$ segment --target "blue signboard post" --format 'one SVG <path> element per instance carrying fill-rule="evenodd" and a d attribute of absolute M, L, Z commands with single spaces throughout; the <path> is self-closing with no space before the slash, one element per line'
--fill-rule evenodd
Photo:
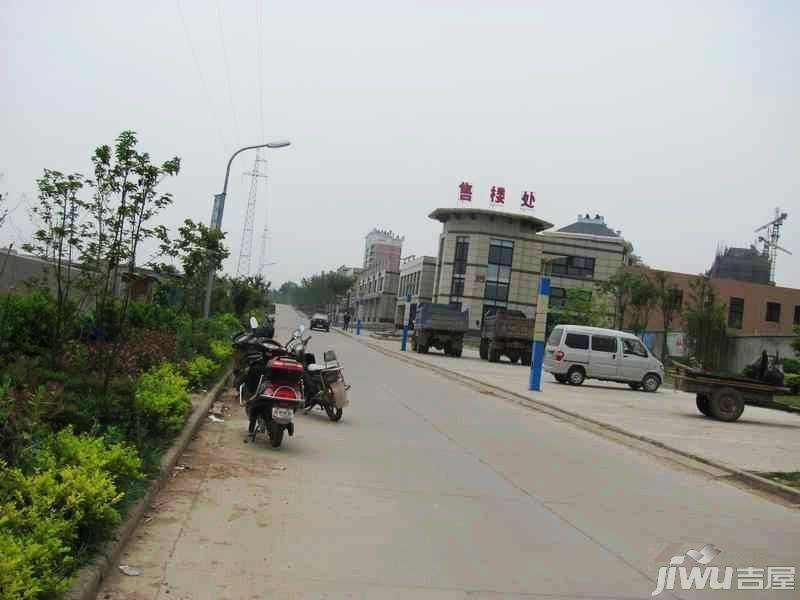
<path fill-rule="evenodd" d="M 546 276 L 541 276 L 539 284 L 539 292 L 537 304 L 533 339 L 532 346 L 532 359 L 529 380 L 529 390 L 536 391 L 541 391 L 541 383 L 543 363 L 545 348 L 547 314 L 548 312 L 550 289 L 550 278 Z"/>
<path fill-rule="evenodd" d="M 405 352 L 407 348 L 407 343 L 409 327 L 411 295 L 407 294 L 405 298 L 404 316 L 403 323 L 403 328 L 401 344 L 401 351 Z"/>

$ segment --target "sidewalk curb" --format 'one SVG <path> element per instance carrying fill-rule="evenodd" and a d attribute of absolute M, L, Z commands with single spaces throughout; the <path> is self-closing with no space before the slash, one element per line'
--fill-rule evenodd
<path fill-rule="evenodd" d="M 606 430 L 712 467 L 728 474 L 727 476 L 762 492 L 777 496 L 794 504 L 800 506 L 800 491 L 738 468 L 681 450 L 652 438 L 634 433 L 610 424 L 531 398 L 508 389 L 496 386 L 452 370 L 407 356 L 400 352 L 384 348 L 352 334 L 336 329 L 338 333 L 351 337 L 361 344 L 386 355 L 408 363 L 472 385 L 477 385 L 513 397 L 528 407 L 571 422 L 578 425 L 589 425 L 593 428 Z"/>
<path fill-rule="evenodd" d="M 170 448 L 166 451 L 161 461 L 161 475 L 151 482 L 145 494 L 130 508 L 112 539 L 102 544 L 91 561 L 79 570 L 74 577 L 70 587 L 62 596 L 62 600 L 94 600 L 100 585 L 111 570 L 115 569 L 126 543 L 130 540 L 140 521 L 148 511 L 155 496 L 170 476 L 173 469 L 200 426 L 205 420 L 212 405 L 219 397 L 226 387 L 231 371 L 226 369 L 224 376 L 202 398 L 197 408 L 190 414 L 185 426 Z"/>

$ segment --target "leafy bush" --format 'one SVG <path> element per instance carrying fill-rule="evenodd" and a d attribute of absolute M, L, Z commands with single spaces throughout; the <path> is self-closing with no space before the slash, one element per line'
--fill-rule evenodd
<path fill-rule="evenodd" d="M 188 379 L 191 389 L 200 389 L 209 383 L 212 379 L 219 366 L 219 365 L 210 359 L 204 356 L 199 355 L 184 364 L 184 371 Z"/>
<path fill-rule="evenodd" d="M 230 341 L 233 335 L 245 329 L 239 319 L 234 314 L 223 314 L 221 315 L 216 315 L 204 322 L 205 331 L 210 339 L 215 340 Z"/>
<path fill-rule="evenodd" d="M 62 410 L 60 399 L 60 383 L 49 381 L 47 385 L 41 384 L 16 386 L 13 379 L 7 375 L 5 380 L 0 385 L 0 459 L 11 461 L 13 465 L 27 449 L 48 433 L 48 425 Z M 29 360 L 23 359 L 19 362 L 30 364 Z"/>
<path fill-rule="evenodd" d="M 187 391 L 188 382 L 171 363 L 165 363 L 151 369 L 139 377 L 135 398 L 135 405 L 138 415 L 142 419 L 148 430 L 163 435 L 170 435 L 178 432 L 183 426 L 191 406 Z"/>
<path fill-rule="evenodd" d="M 9 294 L 0 296 L 0 350 L 4 353 L 12 352 L 16 353 L 35 354 L 51 346 L 56 312 L 53 300 L 45 294 L 39 292 L 24 294 Z"/>
<path fill-rule="evenodd" d="M 785 374 L 784 385 L 792 389 L 792 393 L 796 394 L 800 393 L 800 374 L 796 373 Z"/>
<path fill-rule="evenodd" d="M 124 444 L 109 444 L 102 438 L 74 434 L 71 427 L 49 436 L 25 467 L 9 467 L 0 459 L 0 592 L 3 598 L 38 599 L 62 591 L 69 585 L 69 576 L 75 565 L 76 554 L 107 537 L 121 519 L 117 506 L 123 497 L 119 485 L 141 478 L 139 457 L 134 450 Z"/>
<path fill-rule="evenodd" d="M 129 324 L 132 329 L 137 329 L 158 331 L 174 333 L 177 332 L 180 322 L 180 317 L 178 312 L 174 308 L 155 303 L 133 302 L 129 305 L 128 312 Z"/>
<path fill-rule="evenodd" d="M 233 349 L 230 343 L 228 343 L 218 340 L 211 340 L 209 344 L 212 357 L 219 363 L 224 364 L 229 360 L 233 353 Z"/>
<path fill-rule="evenodd" d="M 783 370 L 785 374 L 800 374 L 800 359 L 787 357 L 782 359 Z"/>

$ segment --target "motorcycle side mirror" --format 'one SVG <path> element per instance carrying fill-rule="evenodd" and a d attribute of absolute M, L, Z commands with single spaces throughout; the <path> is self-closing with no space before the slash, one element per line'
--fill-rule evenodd
<path fill-rule="evenodd" d="M 300 332 L 299 329 L 296 329 L 292 334 L 292 339 L 296 339 L 300 336 Z"/>
<path fill-rule="evenodd" d="M 259 325 L 258 321 L 255 317 L 251 316 L 249 321 L 251 329 L 255 330 L 256 329 L 257 329 Z"/>
<path fill-rule="evenodd" d="M 302 324 L 300 324 L 298 328 L 299 334 L 301 337 L 305 330 L 305 326 Z"/>
<path fill-rule="evenodd" d="M 328 350 L 330 351 L 325 351 L 323 356 L 324 358 L 324 362 L 327 363 L 332 362 L 336 362 L 337 358 L 336 353 L 332 350 Z"/>

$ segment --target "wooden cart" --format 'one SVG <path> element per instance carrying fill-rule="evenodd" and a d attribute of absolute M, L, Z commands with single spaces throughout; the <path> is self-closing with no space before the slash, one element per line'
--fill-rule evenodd
<path fill-rule="evenodd" d="M 775 401 L 773 396 L 790 392 L 789 388 L 767 384 L 756 380 L 740 377 L 718 375 L 675 362 L 676 373 L 674 377 L 676 389 L 696 394 L 696 404 L 699 411 L 706 416 L 729 422 L 737 420 L 741 415 L 746 405 L 785 409 L 785 405 Z"/>

